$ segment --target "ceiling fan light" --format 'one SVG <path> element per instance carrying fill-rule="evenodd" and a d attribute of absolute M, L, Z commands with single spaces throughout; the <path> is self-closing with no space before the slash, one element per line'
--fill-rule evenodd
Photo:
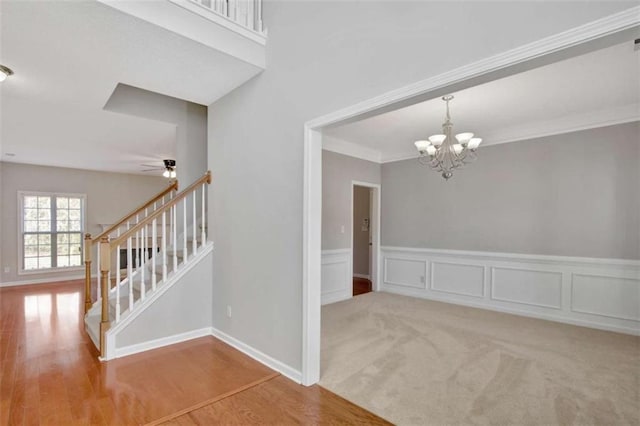
<path fill-rule="evenodd" d="M 464 145 L 465 144 L 469 142 L 469 140 L 473 138 L 474 134 L 469 132 L 464 132 L 466 133 L 460 133 L 455 136 L 459 143 Z"/>
<path fill-rule="evenodd" d="M 163 177 L 168 178 L 169 178 L 171 173 L 168 169 L 163 172 Z"/>
<path fill-rule="evenodd" d="M 471 138 L 468 143 L 468 148 L 471 149 L 475 149 L 479 146 L 482 141 L 482 138 Z"/>
<path fill-rule="evenodd" d="M 415 142 L 414 143 L 414 144 L 419 152 L 422 153 L 426 151 L 427 149 L 431 144 L 429 141 L 425 140 L 419 140 Z"/>
<path fill-rule="evenodd" d="M 443 143 L 446 138 L 446 135 L 442 134 L 435 134 L 437 135 L 433 135 L 428 138 L 429 140 L 433 145 L 433 146 L 438 147 Z"/>
<path fill-rule="evenodd" d="M 172 178 L 176 178 L 176 172 L 177 171 L 173 170 L 170 172 L 170 176 L 168 177 Z"/>

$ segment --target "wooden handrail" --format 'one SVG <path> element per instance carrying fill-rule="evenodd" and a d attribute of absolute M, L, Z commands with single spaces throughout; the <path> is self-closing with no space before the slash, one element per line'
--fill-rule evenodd
<path fill-rule="evenodd" d="M 177 202 L 183 199 L 197 188 L 204 183 L 211 184 L 211 174 L 209 170 L 206 174 L 179 193 L 173 198 L 145 218 L 129 229 L 123 234 L 111 241 L 110 242 L 110 246 L 111 250 L 125 242 L 130 237 L 143 227 L 150 223 L 171 207 L 177 204 Z"/>
<path fill-rule="evenodd" d="M 91 240 L 92 244 L 96 244 L 100 242 L 102 238 L 107 236 L 115 230 L 117 229 L 137 214 L 138 214 L 171 191 L 178 189 L 178 182 L 177 180 L 170 185 L 151 199 L 135 209 L 125 216 L 117 223 L 113 225 L 103 232 L 96 237 Z"/>

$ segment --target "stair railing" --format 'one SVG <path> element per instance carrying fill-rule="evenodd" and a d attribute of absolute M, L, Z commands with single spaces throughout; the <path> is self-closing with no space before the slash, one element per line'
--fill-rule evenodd
<path fill-rule="evenodd" d="M 174 181 L 166 188 L 141 205 L 136 208 L 126 215 L 116 223 L 110 226 L 95 238 L 92 238 L 91 233 L 86 233 L 84 239 L 85 286 L 85 314 L 89 311 L 94 302 L 91 295 L 92 279 L 91 274 L 93 246 L 96 246 L 96 256 L 99 262 L 102 260 L 100 243 L 103 238 L 111 236 L 115 234 L 116 236 L 133 225 L 138 223 L 141 217 L 146 217 L 150 210 L 154 211 L 160 206 L 164 205 L 168 200 L 172 199 L 174 194 L 178 189 L 178 180 Z M 96 299 L 97 303 L 102 297 L 101 287 L 103 282 L 108 282 L 110 277 L 102 277 L 98 268 Z"/>
<path fill-rule="evenodd" d="M 105 357 L 106 343 L 106 333 L 113 323 L 118 323 L 123 315 L 127 315 L 147 297 L 147 292 L 151 293 L 172 274 L 176 273 L 181 265 L 188 264 L 206 243 L 206 197 L 207 185 L 211 183 L 211 173 L 207 173 L 123 232 L 115 236 L 103 235 L 100 241 L 100 275 L 104 283 L 109 283 L 101 287 L 100 352 Z M 126 247 L 127 266 L 124 279 L 120 274 L 120 259 L 121 247 Z M 109 277 L 112 272 L 112 256 L 116 254 L 115 286 L 111 284 Z M 126 291 L 123 299 L 127 308 L 121 309 L 121 291 Z M 116 301 L 113 307 L 110 300 Z"/>

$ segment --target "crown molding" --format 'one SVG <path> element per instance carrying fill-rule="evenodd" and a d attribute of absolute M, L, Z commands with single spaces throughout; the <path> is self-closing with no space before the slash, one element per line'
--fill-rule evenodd
<path fill-rule="evenodd" d="M 322 142 L 322 146 L 323 150 L 331 151 L 337 153 L 376 163 L 381 163 L 381 152 L 378 150 L 366 147 L 358 144 L 333 137 L 327 135 L 323 135 Z"/>

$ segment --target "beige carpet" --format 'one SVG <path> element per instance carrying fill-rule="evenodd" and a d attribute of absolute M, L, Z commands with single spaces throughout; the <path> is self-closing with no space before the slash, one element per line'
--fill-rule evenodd
<path fill-rule="evenodd" d="M 640 425 L 640 338 L 631 336 L 384 293 L 370 293 L 342 302 L 322 307 L 322 361 L 321 385 L 394 423 L 408 425 L 489 424 L 506 425 Z"/>

